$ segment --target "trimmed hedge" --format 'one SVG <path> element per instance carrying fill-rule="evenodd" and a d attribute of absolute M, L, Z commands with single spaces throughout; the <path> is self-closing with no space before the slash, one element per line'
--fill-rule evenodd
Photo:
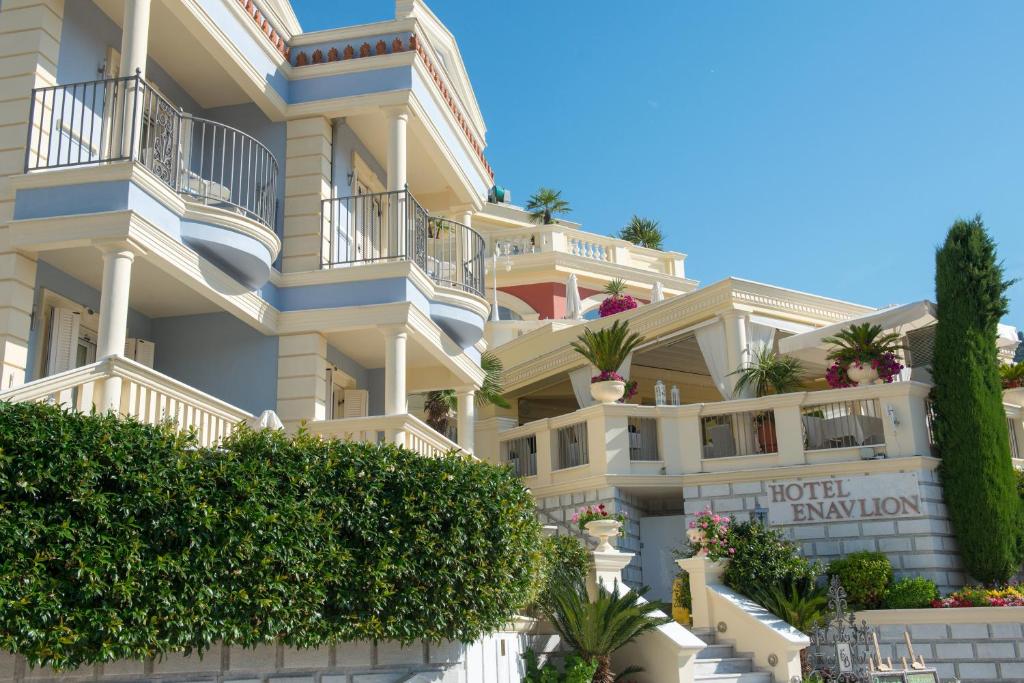
<path fill-rule="evenodd" d="M 915 609 L 931 607 L 934 600 L 939 599 L 939 592 L 937 586 L 932 580 L 922 577 L 900 579 L 891 584 L 885 591 L 884 608 L 889 609 Z"/>
<path fill-rule="evenodd" d="M 830 577 L 834 576 L 838 578 L 847 595 L 850 607 L 854 609 L 875 609 L 880 607 L 886 594 L 886 590 L 893 578 L 893 571 L 890 561 L 884 553 L 867 551 L 858 551 L 850 554 L 844 558 L 835 560 L 829 565 L 827 572 Z"/>
<path fill-rule="evenodd" d="M 204 651 L 216 642 L 249 646 L 278 639 L 298 648 L 348 640 L 470 640 L 502 626 L 533 594 L 540 557 L 540 533 L 531 496 L 508 469 L 487 465 L 456 455 L 430 459 L 400 448 L 240 429 L 217 450 L 196 448 L 194 442 L 170 429 L 104 415 L 76 415 L 45 404 L 0 404 L 0 627 L 0 649 L 22 654 L 32 662 L 64 668 L 105 661 L 149 657 L 172 651 Z"/>

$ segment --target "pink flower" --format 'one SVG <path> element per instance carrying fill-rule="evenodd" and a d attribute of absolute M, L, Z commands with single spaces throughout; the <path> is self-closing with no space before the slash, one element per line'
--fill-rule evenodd
<path fill-rule="evenodd" d="M 692 528 L 696 528 L 696 522 L 694 521 L 690 521 L 689 524 L 689 528 L 694 529 Z"/>

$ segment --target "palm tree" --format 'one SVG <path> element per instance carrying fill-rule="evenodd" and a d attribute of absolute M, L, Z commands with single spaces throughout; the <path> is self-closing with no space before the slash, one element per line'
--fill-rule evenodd
<path fill-rule="evenodd" d="M 540 187 L 536 193 L 532 195 L 527 203 L 526 207 L 535 223 L 548 224 L 558 221 L 553 220 L 553 216 L 571 213 L 569 202 L 561 198 L 562 191 L 544 187 Z"/>
<path fill-rule="evenodd" d="M 552 589 L 550 602 L 544 606 L 545 615 L 555 626 L 566 643 L 585 660 L 597 660 L 598 667 L 592 679 L 593 683 L 613 683 L 616 679 L 611 667 L 611 654 L 643 634 L 671 621 L 665 614 L 668 607 L 660 603 L 641 600 L 648 588 L 621 593 L 617 583 L 611 593 L 601 585 L 595 600 L 591 601 L 582 580 L 560 582 Z"/>
<path fill-rule="evenodd" d="M 640 217 L 634 214 L 629 223 L 621 229 L 618 237 L 639 246 L 659 250 L 663 248 L 664 236 L 659 226 L 659 222 L 651 219 Z"/>
<path fill-rule="evenodd" d="M 752 387 L 756 396 L 763 397 L 773 392 L 777 394 L 788 393 L 798 390 L 802 385 L 804 367 L 798 359 L 779 355 L 767 346 L 754 351 L 754 358 L 746 365 L 729 374 L 738 375 L 734 393 L 738 396 L 743 394 L 745 389 Z"/>
<path fill-rule="evenodd" d="M 481 357 L 480 363 L 485 375 L 481 386 L 475 395 L 476 406 L 493 405 L 508 409 L 510 405 L 503 397 L 502 377 L 503 365 L 500 359 L 491 352 L 485 352 Z M 441 434 L 449 434 L 452 427 L 452 419 L 457 412 L 457 396 L 455 390 L 448 389 L 428 392 L 425 399 L 424 408 L 426 415 L 426 423 Z"/>
<path fill-rule="evenodd" d="M 877 359 L 888 353 L 896 353 L 904 348 L 899 342 L 900 334 L 892 332 L 885 333 L 880 325 L 868 323 L 850 325 L 833 336 L 826 337 L 822 341 L 833 346 L 826 355 L 828 359 L 844 364 L 848 364 L 856 361 L 864 363 Z"/>
<path fill-rule="evenodd" d="M 612 326 L 595 332 L 588 328 L 570 346 L 578 353 L 588 360 L 601 372 L 616 372 L 628 356 L 637 346 L 643 342 L 643 337 L 636 333 L 630 333 L 628 323 L 620 320 L 614 322 Z"/>

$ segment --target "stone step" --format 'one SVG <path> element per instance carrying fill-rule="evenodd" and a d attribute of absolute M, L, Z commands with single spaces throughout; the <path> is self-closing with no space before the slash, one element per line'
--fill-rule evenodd
<path fill-rule="evenodd" d="M 695 682 L 715 683 L 772 683 L 772 676 L 771 672 L 754 671 L 756 672 L 736 673 L 695 674 L 694 679 Z"/>
<path fill-rule="evenodd" d="M 753 664 L 751 659 L 747 657 L 704 658 L 698 657 L 695 661 L 695 674 L 699 675 L 704 674 L 748 673 L 753 671 Z"/>
<path fill-rule="evenodd" d="M 705 659 L 717 659 L 730 658 L 734 657 L 734 647 L 730 644 L 717 644 L 710 645 L 697 653 L 696 659 L 700 660 Z"/>

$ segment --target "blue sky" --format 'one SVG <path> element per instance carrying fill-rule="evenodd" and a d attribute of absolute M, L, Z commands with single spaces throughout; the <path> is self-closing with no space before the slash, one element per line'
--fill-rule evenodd
<path fill-rule="evenodd" d="M 505 3 L 434 0 L 428 4 L 456 35 L 488 126 L 488 157 L 501 183 L 520 205 L 541 184 L 561 189 L 588 230 L 610 235 L 635 213 L 660 220 L 670 248 L 688 253 L 687 274 L 707 284 L 732 275 L 873 305 L 933 298 L 934 249 L 955 217 L 982 213 L 1011 277 L 1024 277 L 1024 44 L 1024 3 L 1015 0 L 975 2 L 773 2 L 717 0 L 615 3 L 526 0 Z M 292 0 L 305 31 L 393 17 L 393 0 Z M 1024 283 L 1012 288 L 1010 323 L 1024 326 Z"/>

